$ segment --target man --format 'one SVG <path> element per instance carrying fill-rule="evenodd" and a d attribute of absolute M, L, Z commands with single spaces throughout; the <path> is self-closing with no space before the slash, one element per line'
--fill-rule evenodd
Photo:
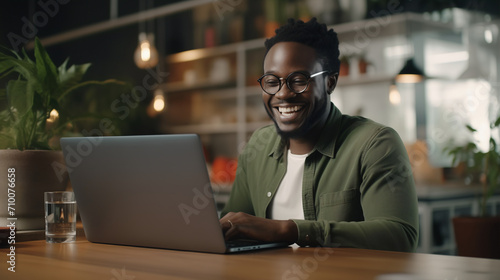
<path fill-rule="evenodd" d="M 227 239 L 247 238 L 265 241 L 284 241 L 302 246 L 334 246 L 403 251 L 414 251 L 418 240 L 418 215 L 416 194 L 410 165 L 404 145 L 394 130 L 364 118 L 342 115 L 330 100 L 330 95 L 337 83 L 340 63 L 337 34 L 313 19 L 306 23 L 292 20 L 277 30 L 275 36 L 265 42 L 267 52 L 264 59 L 264 75 L 259 79 L 265 108 L 275 125 L 256 130 L 239 158 L 237 172 L 230 198 L 224 210 L 220 222 Z"/>

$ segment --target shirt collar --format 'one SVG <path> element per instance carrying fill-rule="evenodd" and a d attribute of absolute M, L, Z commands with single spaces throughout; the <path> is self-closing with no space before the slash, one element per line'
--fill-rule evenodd
<path fill-rule="evenodd" d="M 286 149 L 286 141 L 284 141 L 278 134 L 278 137 L 276 138 L 274 146 L 270 154 L 269 155 L 276 159 L 278 159 L 282 156 Z"/>
<path fill-rule="evenodd" d="M 337 150 L 336 146 L 337 138 L 339 134 L 341 123 L 342 114 L 338 108 L 332 103 L 328 118 L 318 141 L 315 146 L 311 152 L 311 154 L 317 151 L 328 157 L 334 158 Z M 286 149 L 286 142 L 279 135 L 276 139 L 273 149 L 269 155 L 278 160 L 284 153 Z"/>
<path fill-rule="evenodd" d="M 335 157 L 337 150 L 337 141 L 341 126 L 342 115 L 339 109 L 332 103 L 331 109 L 326 123 L 318 141 L 314 147 L 313 152 L 316 150 L 326 156 L 333 158 Z"/>

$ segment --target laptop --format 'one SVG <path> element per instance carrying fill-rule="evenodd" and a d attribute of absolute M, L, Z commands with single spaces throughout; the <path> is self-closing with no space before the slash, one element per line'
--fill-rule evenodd
<path fill-rule="evenodd" d="M 199 136 L 195 134 L 172 134 L 168 135 L 86 137 L 67 137 L 60 140 L 62 148 L 86 237 L 90 242 L 214 253 L 226 253 L 289 246 L 285 243 L 261 243 L 255 241 L 239 246 L 226 243 L 221 229 L 201 143 Z"/>

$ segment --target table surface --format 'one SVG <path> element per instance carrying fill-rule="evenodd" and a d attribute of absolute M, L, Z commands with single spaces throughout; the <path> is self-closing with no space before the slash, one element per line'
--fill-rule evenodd
<path fill-rule="evenodd" d="M 7 259 L 8 249 L 2 248 L 0 258 L 0 279 L 104 279 L 109 280 L 170 279 L 380 279 L 437 279 L 441 280 L 476 279 L 500 279 L 500 260 L 411 253 L 404 253 L 347 248 L 299 248 L 295 247 L 265 250 L 233 254 L 214 254 L 91 243 L 80 237 L 74 244 L 49 244 L 42 240 L 19 242 L 15 248 L 16 263 L 15 272 L 8 271 Z"/>

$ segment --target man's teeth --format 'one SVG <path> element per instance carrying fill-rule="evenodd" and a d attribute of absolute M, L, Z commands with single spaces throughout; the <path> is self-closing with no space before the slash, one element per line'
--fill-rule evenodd
<path fill-rule="evenodd" d="M 291 107 L 278 107 L 279 112 L 282 113 L 289 114 L 299 111 L 302 107 L 303 106 L 295 106 Z"/>

